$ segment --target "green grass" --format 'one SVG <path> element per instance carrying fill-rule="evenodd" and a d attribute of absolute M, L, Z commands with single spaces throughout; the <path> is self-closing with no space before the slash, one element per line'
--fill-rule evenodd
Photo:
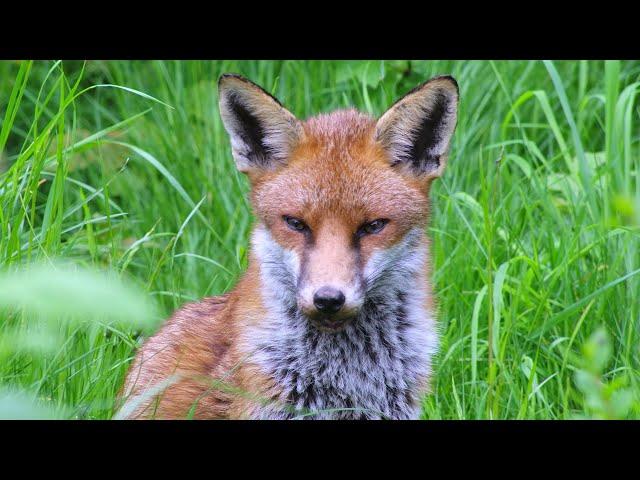
<path fill-rule="evenodd" d="M 461 85 L 461 105 L 448 170 L 432 189 L 433 211 L 430 228 L 442 341 L 433 383 L 434 393 L 424 400 L 424 416 L 431 419 L 524 418 L 538 419 L 595 418 L 640 418 L 640 111 L 636 99 L 640 83 L 640 62 L 444 61 L 330 62 L 271 61 L 175 62 L 22 62 L 0 62 L 0 260 L 2 272 L 0 299 L 0 394 L 0 416 L 53 416 L 69 418 L 111 418 L 116 393 L 137 345 L 150 327 L 141 320 L 148 317 L 157 323 L 182 303 L 229 290 L 246 267 L 248 234 L 252 223 L 246 179 L 235 170 L 217 108 L 216 81 L 221 72 L 239 72 L 264 86 L 300 117 L 353 105 L 376 116 L 412 87 L 436 74 L 452 73 Z M 19 272 L 32 261 L 55 266 L 62 261 L 91 270 L 106 270 L 146 293 L 118 302 L 119 283 L 91 289 L 105 279 L 86 272 L 77 277 L 68 267 L 34 275 Z M 95 301 L 96 311 L 87 310 L 87 297 Z"/>

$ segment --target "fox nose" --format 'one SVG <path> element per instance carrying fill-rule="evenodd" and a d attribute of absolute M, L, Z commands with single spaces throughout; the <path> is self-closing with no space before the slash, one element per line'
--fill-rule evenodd
<path fill-rule="evenodd" d="M 315 292 L 313 299 L 315 306 L 319 312 L 324 313 L 331 314 L 335 313 L 341 309 L 345 302 L 345 296 L 342 291 L 332 287 L 327 286 L 323 286 Z"/>

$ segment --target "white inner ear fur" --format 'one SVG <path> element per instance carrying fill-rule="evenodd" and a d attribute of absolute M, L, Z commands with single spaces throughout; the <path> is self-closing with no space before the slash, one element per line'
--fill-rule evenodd
<path fill-rule="evenodd" d="M 394 164 L 406 164 L 412 167 L 414 172 L 425 173 L 431 176 L 440 176 L 444 169 L 450 141 L 456 125 L 458 96 L 457 88 L 453 80 L 446 78 L 437 78 L 428 82 L 421 87 L 405 96 L 385 112 L 376 124 L 376 137 L 387 149 Z"/>
<path fill-rule="evenodd" d="M 291 150 L 302 134 L 302 129 L 294 115 L 280 105 L 276 100 L 248 81 L 232 77 L 221 79 L 219 90 L 219 102 L 222 121 L 230 137 L 233 157 L 239 170 L 245 172 L 255 168 L 272 169 L 285 161 Z"/>

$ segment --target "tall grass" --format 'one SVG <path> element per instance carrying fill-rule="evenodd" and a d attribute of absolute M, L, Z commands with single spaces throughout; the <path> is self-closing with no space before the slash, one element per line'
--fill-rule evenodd
<path fill-rule="evenodd" d="M 442 342 L 431 395 L 424 399 L 424 418 L 640 418 L 639 336 L 640 304 L 640 112 L 636 99 L 640 84 L 640 62 L 445 61 L 325 62 L 276 61 L 30 62 L 0 62 L 0 259 L 3 275 L 0 285 L 14 285 L 0 295 L 0 394 L 0 416 L 52 416 L 70 418 L 111 418 L 116 393 L 137 345 L 156 323 L 182 303 L 229 290 L 246 266 L 248 236 L 252 220 L 246 179 L 235 170 L 217 109 L 216 80 L 223 71 L 239 72 L 264 86 L 300 117 L 353 105 L 376 116 L 416 84 L 436 74 L 449 73 L 457 77 L 461 91 L 459 120 L 446 175 L 432 187 L 433 213 L 430 228 Z M 114 303 L 122 281 L 146 293 Z M 95 299 L 96 311 L 83 309 L 80 297 Z M 46 265 L 29 274 L 23 269 L 34 262 Z M 24 395 L 28 395 L 33 409 L 22 411 Z M 106 276 L 90 273 L 95 269 L 111 272 Z M 70 321 L 79 316 L 92 322 Z"/>

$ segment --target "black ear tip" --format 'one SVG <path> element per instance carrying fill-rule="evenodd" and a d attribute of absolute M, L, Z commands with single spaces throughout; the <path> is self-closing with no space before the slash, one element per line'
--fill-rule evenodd
<path fill-rule="evenodd" d="M 218 89 L 235 84 L 235 90 L 257 89 L 269 97 L 279 105 L 282 106 L 281 102 L 259 85 L 241 75 L 234 73 L 222 73 L 218 80 Z"/>
<path fill-rule="evenodd" d="M 443 82 L 447 82 L 449 83 L 455 88 L 456 94 L 459 94 L 459 86 L 457 81 L 453 76 L 449 75 L 441 75 L 439 76 L 433 77 L 432 79 L 427 82 L 428 83 L 435 82 L 433 81 Z"/>
<path fill-rule="evenodd" d="M 218 85 L 219 87 L 224 84 L 233 79 L 241 81 L 245 83 L 252 83 L 244 77 L 238 74 L 232 73 L 222 73 L 218 79 Z"/>

